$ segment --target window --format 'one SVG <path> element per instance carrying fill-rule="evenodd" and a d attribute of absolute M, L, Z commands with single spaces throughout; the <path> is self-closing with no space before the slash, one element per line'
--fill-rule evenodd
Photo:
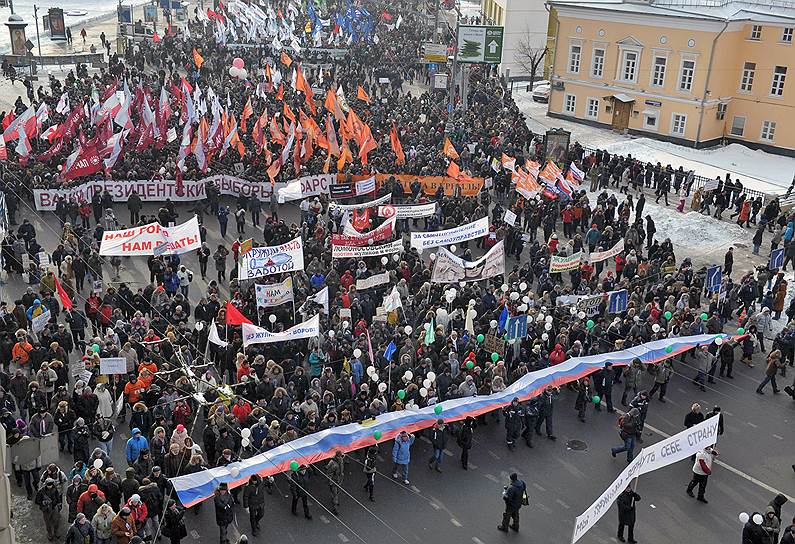
<path fill-rule="evenodd" d="M 771 87 L 771 95 L 777 96 L 781 96 L 783 95 L 785 80 L 786 79 L 787 67 L 781 66 L 776 66 L 774 69 Z"/>
<path fill-rule="evenodd" d="M 679 86 L 679 90 L 688 92 L 692 90 L 692 88 L 695 70 L 695 60 L 683 60 L 680 69 Z"/>
<path fill-rule="evenodd" d="M 662 87 L 664 86 L 667 58 L 658 56 L 654 60 L 651 85 L 657 87 Z"/>
<path fill-rule="evenodd" d="M 751 92 L 755 75 L 756 63 L 752 62 L 745 62 L 743 68 L 742 76 L 741 80 L 740 91 L 745 92 Z"/>
<path fill-rule="evenodd" d="M 760 25 L 753 25 L 751 29 L 750 39 L 753 40 L 757 40 L 755 41 L 761 40 L 762 30 L 762 26 Z"/>
<path fill-rule="evenodd" d="M 650 130 L 658 130 L 658 120 L 656 112 L 644 112 L 644 128 Z"/>
<path fill-rule="evenodd" d="M 624 51 L 623 54 L 622 61 L 620 69 L 619 78 L 622 81 L 631 82 L 635 82 L 637 73 L 638 57 L 639 56 L 638 52 L 632 51 Z"/>
<path fill-rule="evenodd" d="M 717 107 L 716 114 L 716 119 L 719 120 L 724 120 L 727 110 L 727 103 L 719 103 Z"/>
<path fill-rule="evenodd" d="M 580 69 L 582 47 L 579 45 L 571 45 L 569 52 L 569 58 L 568 73 L 579 73 Z"/>
<path fill-rule="evenodd" d="M 732 125 L 730 130 L 730 134 L 734 136 L 738 136 L 742 137 L 744 134 L 744 130 L 746 118 L 741 116 L 734 116 L 732 121 Z"/>
<path fill-rule="evenodd" d="M 576 110 L 576 96 L 571 94 L 565 94 L 564 99 L 564 112 L 574 114 Z"/>
<path fill-rule="evenodd" d="M 593 50 L 592 67 L 592 71 L 591 75 L 595 78 L 602 78 L 603 74 L 605 59 L 605 50 L 600 48 L 596 48 Z"/>
<path fill-rule="evenodd" d="M 672 113 L 671 130 L 670 129 L 671 134 L 676 135 L 684 136 L 685 132 L 686 124 L 686 120 L 687 116 L 684 114 Z"/>
<path fill-rule="evenodd" d="M 599 99 L 593 98 L 588 98 L 587 105 L 586 116 L 591 119 L 598 119 L 599 107 L 600 103 Z"/>
<path fill-rule="evenodd" d="M 776 126 L 776 122 L 770 121 L 763 121 L 760 137 L 761 140 L 769 141 L 773 142 Z"/>
<path fill-rule="evenodd" d="M 792 27 L 785 27 L 782 31 L 781 41 L 785 43 L 792 43 L 793 41 L 793 33 L 795 29 Z"/>

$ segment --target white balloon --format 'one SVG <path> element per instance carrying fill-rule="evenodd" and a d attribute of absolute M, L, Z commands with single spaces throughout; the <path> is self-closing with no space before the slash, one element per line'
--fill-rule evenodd
<path fill-rule="evenodd" d="M 660 325 L 655 323 L 655 324 L 652 325 L 652 329 L 654 333 L 656 333 L 660 331 Z"/>
<path fill-rule="evenodd" d="M 522 302 L 526 304 L 529 304 L 530 300 L 530 297 L 525 295 L 526 296 L 522 297 Z"/>
<path fill-rule="evenodd" d="M 763 518 L 761 514 L 757 513 L 756 515 L 755 513 L 752 519 L 753 523 L 757 525 L 761 525 L 763 522 Z"/>
<path fill-rule="evenodd" d="M 526 290 L 528 286 L 527 283 L 523 282 L 521 282 L 519 286 L 519 288 L 521 291 L 525 291 Z"/>
<path fill-rule="evenodd" d="M 456 252 L 457 248 L 455 245 L 451 245 L 450 247 L 450 251 L 454 253 Z"/>
<path fill-rule="evenodd" d="M 428 388 L 431 386 L 431 382 L 432 383 L 430 379 L 427 378 L 423 380 L 422 384 L 424 388 Z"/>
<path fill-rule="evenodd" d="M 490 323 L 490 327 L 492 328 L 496 328 L 498 324 L 499 323 L 495 320 L 491 320 Z"/>
<path fill-rule="evenodd" d="M 543 341 L 547 341 L 549 337 L 547 333 L 543 333 L 541 336 L 541 337 Z"/>
<path fill-rule="evenodd" d="M 508 340 L 508 343 L 511 345 L 515 344 L 517 339 L 515 338 L 510 338 L 512 339 Z"/>
<path fill-rule="evenodd" d="M 477 303 L 476 302 L 474 299 L 470 299 L 468 303 L 470 307 L 471 306 L 473 306 Z"/>
<path fill-rule="evenodd" d="M 461 282 L 460 280 L 459 285 L 461 288 L 465 288 L 466 284 L 466 282 L 462 281 Z"/>
<path fill-rule="evenodd" d="M 95 459 L 93 463 L 93 467 L 97 469 L 101 469 L 103 465 L 103 460 L 101 459 Z"/>
<path fill-rule="evenodd" d="M 586 315 L 584 311 L 579 311 L 577 315 L 578 318 L 581 319 L 585 319 Z"/>
<path fill-rule="evenodd" d="M 387 384 L 382 382 L 383 383 L 379 383 L 378 388 L 381 393 L 385 392 L 387 389 Z"/>
<path fill-rule="evenodd" d="M 723 338 L 719 337 L 715 339 L 715 344 L 719 346 L 723 344 Z"/>
<path fill-rule="evenodd" d="M 350 324 L 349 321 L 345 320 L 342 323 L 342 329 L 344 330 L 348 328 Z"/>
<path fill-rule="evenodd" d="M 577 308 L 574 306 L 573 305 L 570 309 L 571 316 L 572 315 L 576 315 L 577 313 Z"/>
<path fill-rule="evenodd" d="M 405 334 L 410 335 L 412 334 L 413 330 L 413 329 L 411 326 L 407 325 L 404 329 Z"/>
<path fill-rule="evenodd" d="M 381 258 L 381 262 L 383 266 L 384 265 L 388 264 L 388 257 L 385 256 Z"/>
<path fill-rule="evenodd" d="M 375 372 L 369 375 L 372 381 L 378 383 L 380 379 L 380 378 L 377 372 Z"/>
<path fill-rule="evenodd" d="M 354 349 L 353 354 L 355 358 L 357 358 L 361 357 L 362 353 L 360 349 L 356 348 L 358 349 Z"/>
<path fill-rule="evenodd" d="M 422 387 L 419 391 L 421 397 L 427 397 L 428 393 L 428 389 L 426 387 Z"/>
<path fill-rule="evenodd" d="M 552 323 L 547 322 L 544 326 L 545 330 L 548 331 L 552 330 Z"/>
<path fill-rule="evenodd" d="M 239 468 L 237 467 L 232 467 L 230 470 L 230 474 L 233 478 L 237 478 L 239 476 L 240 472 Z"/>
<path fill-rule="evenodd" d="M 249 438 L 251 435 L 251 429 L 249 428 L 245 428 L 241 430 L 241 436 L 244 438 Z"/>
<path fill-rule="evenodd" d="M 161 167 L 159 170 L 159 174 L 162 175 L 163 175 L 167 172 L 166 171 L 165 167 Z"/>
<path fill-rule="evenodd" d="M 507 292 L 509 290 L 509 286 L 507 284 L 503 284 L 501 287 L 501 291 L 503 292 Z"/>
<path fill-rule="evenodd" d="M 449 290 L 445 296 L 445 298 L 448 303 L 452 303 L 456 296 L 454 292 L 450 291 Z"/>
<path fill-rule="evenodd" d="M 232 66 L 228 69 L 228 72 L 231 77 L 237 77 L 238 73 L 238 69 L 236 67 Z"/>
<path fill-rule="evenodd" d="M 527 311 L 528 307 L 527 304 L 523 304 L 518 306 L 518 311 L 523 312 Z"/>
<path fill-rule="evenodd" d="M 398 262 L 400 259 L 400 255 L 398 254 L 394 254 L 393 256 L 393 260 L 396 262 Z"/>
<path fill-rule="evenodd" d="M 514 301 L 518 300 L 520 296 L 521 295 L 517 292 L 512 292 L 510 295 L 510 299 Z"/>
<path fill-rule="evenodd" d="M 269 322 L 273 324 L 274 323 L 276 322 L 277 318 L 274 314 L 271 314 L 268 319 L 269 319 Z"/>
<path fill-rule="evenodd" d="M 329 338 L 334 338 L 335 334 L 335 331 L 333 330 L 329 330 L 328 333 Z"/>
<path fill-rule="evenodd" d="M 544 322 L 544 317 L 546 317 L 542 314 L 538 314 L 536 317 L 536 321 L 539 322 Z"/>
<path fill-rule="evenodd" d="M 553 316 L 547 315 L 545 318 L 545 322 L 548 323 L 552 323 L 554 319 Z"/>
<path fill-rule="evenodd" d="M 436 376 L 435 372 L 432 371 L 427 373 L 427 379 L 433 382 L 436 380 Z"/>
<path fill-rule="evenodd" d="M 243 447 L 247 447 L 250 445 L 250 441 L 249 438 L 242 438 L 241 440 L 241 444 Z"/>
<path fill-rule="evenodd" d="M 407 370 L 404 375 L 405 378 L 409 381 L 411 381 L 412 380 L 414 375 L 413 374 L 412 372 Z"/>
<path fill-rule="evenodd" d="M 368 376 L 373 374 L 375 371 L 375 367 L 371 365 L 367 367 L 366 372 Z"/>
<path fill-rule="evenodd" d="M 430 323 L 425 323 L 424 326 L 424 330 L 427 332 L 430 328 Z"/>
<path fill-rule="evenodd" d="M 469 312 L 470 317 L 474 320 L 477 316 L 477 311 L 474 309 L 470 309 Z"/>
<path fill-rule="evenodd" d="M 238 77 L 242 79 L 246 79 L 248 75 L 247 69 L 243 68 L 241 69 L 239 69 Z"/>
<path fill-rule="evenodd" d="M 741 512 L 739 515 L 739 521 L 744 524 L 748 522 L 750 518 L 749 514 L 745 512 Z"/>
<path fill-rule="evenodd" d="M 435 253 L 431 253 L 429 256 L 429 258 L 431 261 L 435 261 L 436 257 L 437 257 Z"/>

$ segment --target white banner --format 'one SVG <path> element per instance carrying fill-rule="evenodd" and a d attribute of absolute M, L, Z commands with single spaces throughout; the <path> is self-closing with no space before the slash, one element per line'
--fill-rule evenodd
<path fill-rule="evenodd" d="M 610 508 L 620 493 L 624 491 L 634 478 L 687 458 L 706 447 L 715 444 L 717 440 L 718 417 L 713 416 L 700 423 L 673 436 L 642 449 L 633 460 L 605 491 L 596 500 L 582 515 L 576 518 L 572 540 L 572 544 L 576 543 Z"/>
<path fill-rule="evenodd" d="M 429 204 L 394 206 L 391 205 L 379 207 L 378 214 L 382 217 L 395 217 L 398 219 L 413 219 L 429 217 L 435 213 L 436 207 L 436 203 L 429 203 Z"/>
<path fill-rule="evenodd" d="M 611 249 L 604 251 L 591 253 L 588 258 L 589 262 L 593 263 L 600 262 L 604 260 L 608 259 L 617 255 L 624 251 L 624 239 L 622 237 Z"/>
<path fill-rule="evenodd" d="M 304 260 L 302 240 L 300 236 L 288 242 L 277 246 L 255 247 L 243 256 L 239 268 L 238 281 L 257 278 L 279 273 L 299 271 L 304 269 Z"/>
<path fill-rule="evenodd" d="M 242 325 L 243 337 L 243 345 L 282 342 L 315 337 L 319 335 L 320 331 L 320 315 L 318 314 L 307 321 L 294 326 L 283 332 L 272 332 L 260 327 L 250 324 L 245 323 Z"/>
<path fill-rule="evenodd" d="M 215 175 L 199 180 L 184 180 L 181 192 L 178 192 L 175 180 L 103 180 L 89 182 L 67 189 L 48 188 L 44 189 L 34 189 L 34 201 L 36 209 L 42 211 L 53 211 L 59 198 L 73 198 L 79 201 L 90 202 L 94 194 L 108 190 L 114 202 L 126 202 L 134 190 L 144 202 L 160 202 L 169 199 L 174 202 L 189 202 L 207 198 L 206 183 L 211 183 L 217 186 L 221 195 L 233 196 L 244 195 L 250 197 L 255 194 L 261 201 L 268 202 L 271 198 L 271 186 L 269 182 L 250 181 L 227 175 Z M 286 183 L 276 183 L 276 189 L 286 187 Z"/>
<path fill-rule="evenodd" d="M 172 227 L 164 227 L 157 223 L 150 223 L 146 225 L 118 231 L 105 231 L 101 240 L 100 251 L 100 256 L 138 256 L 153 255 L 156 246 L 167 244 L 167 248 L 163 253 L 173 255 L 181 254 L 197 250 L 201 247 L 201 242 L 198 219 L 195 215 L 193 218 L 179 225 Z"/>
<path fill-rule="evenodd" d="M 488 234 L 489 224 L 488 218 L 485 217 L 471 223 L 450 229 L 433 232 L 411 232 L 411 246 L 421 251 L 430 248 L 449 245 L 481 237 Z"/>
<path fill-rule="evenodd" d="M 370 246 L 343 246 L 332 244 L 332 258 L 354 258 L 359 259 L 369 257 L 401 253 L 403 250 L 403 244 L 402 240 L 397 240 L 386 244 Z"/>
<path fill-rule="evenodd" d="M 389 272 L 385 270 L 385 272 L 371 276 L 367 278 L 361 279 L 356 279 L 356 290 L 363 290 L 371 288 L 388 283 L 389 281 Z"/>
<path fill-rule="evenodd" d="M 360 196 L 372 193 L 374 193 L 376 188 L 376 181 L 375 176 L 371 176 L 371 177 L 364 180 L 358 181 L 355 184 L 355 191 L 357 196 Z"/>
<path fill-rule="evenodd" d="M 356 209 L 364 209 L 381 205 L 391 200 L 392 194 L 390 193 L 377 199 L 359 204 L 339 204 L 333 201 L 329 203 L 329 210 L 336 209 L 344 211 L 348 211 Z"/>
<path fill-rule="evenodd" d="M 278 199 L 279 203 L 283 203 L 287 201 L 298 200 L 312 196 L 329 193 L 329 187 L 336 182 L 336 174 L 319 174 L 315 175 L 305 176 L 288 182 L 286 186 L 278 189 Z"/>
<path fill-rule="evenodd" d="M 483 280 L 505 273 L 505 261 L 504 244 L 501 240 L 482 257 L 475 261 L 466 261 L 456 256 L 443 247 L 439 249 L 434 265 L 430 282 L 439 283 L 453 283 L 461 281 L 467 282 Z"/>
<path fill-rule="evenodd" d="M 32 319 L 32 329 L 34 333 L 38 333 L 45 328 L 51 316 L 50 310 L 46 310 L 48 311 L 43 312 L 37 316 Z"/>
<path fill-rule="evenodd" d="M 506 223 L 514 227 L 517 217 L 516 213 L 515 213 L 509 209 L 506 209 L 505 212 L 503 219 Z"/>
<path fill-rule="evenodd" d="M 257 307 L 269 307 L 281 305 L 281 304 L 294 301 L 293 285 L 292 278 L 288 278 L 278 284 L 255 285 L 256 297 L 256 303 Z"/>
<path fill-rule="evenodd" d="M 122 357 L 113 357 L 109 358 L 100 358 L 100 373 L 108 375 L 115 374 L 126 374 L 126 358 Z"/>

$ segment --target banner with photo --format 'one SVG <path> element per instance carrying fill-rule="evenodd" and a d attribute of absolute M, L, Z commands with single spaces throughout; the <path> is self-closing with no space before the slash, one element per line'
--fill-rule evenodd
<path fill-rule="evenodd" d="M 475 261 L 466 261 L 456 256 L 445 248 L 439 248 L 432 272 L 431 282 L 438 283 L 448 283 L 480 281 L 505 273 L 505 260 L 504 243 L 501 241 L 494 245 L 483 257 Z"/>
<path fill-rule="evenodd" d="M 199 229 L 198 219 L 196 216 L 182 224 L 171 227 L 163 227 L 157 222 L 122 230 L 104 232 L 101 242 L 99 255 L 104 256 L 145 256 L 154 255 L 157 247 L 159 254 L 177 255 L 197 250 L 201 247 L 201 239 Z M 162 249 L 163 244 L 166 248 Z"/>
<path fill-rule="evenodd" d="M 296 325 L 282 332 L 273 332 L 255 325 L 246 323 L 242 323 L 243 339 L 243 345 L 283 342 L 308 338 L 317 337 L 320 333 L 320 316 L 319 314 L 306 321 Z"/>
<path fill-rule="evenodd" d="M 379 206 L 378 215 L 382 217 L 395 217 L 398 219 L 415 219 L 429 217 L 435 213 L 436 207 L 435 201 L 434 203 L 414 205 L 391 205 Z"/>
<path fill-rule="evenodd" d="M 247 280 L 285 272 L 294 272 L 304 269 L 304 260 L 302 240 L 300 236 L 288 242 L 277 246 L 256 247 L 243 256 L 239 267 L 238 276 L 239 281 Z"/>
<path fill-rule="evenodd" d="M 351 231 L 345 234 L 332 234 L 332 244 L 339 246 L 366 246 L 392 238 L 394 230 L 395 218 L 386 221 L 374 230 L 364 233 L 355 233 Z"/>
<path fill-rule="evenodd" d="M 332 244 L 332 258 L 354 258 L 359 259 L 363 258 L 401 253 L 403 250 L 403 243 L 401 239 L 396 241 L 380 245 L 368 246 L 340 246 Z"/>
<path fill-rule="evenodd" d="M 385 272 L 371 276 L 367 278 L 361 279 L 356 279 L 356 289 L 360 291 L 372 288 L 381 285 L 389 283 L 390 279 L 389 272 L 385 270 Z"/>
<path fill-rule="evenodd" d="M 292 278 L 286 278 L 283 282 L 275 284 L 255 284 L 256 298 L 256 303 L 257 307 L 271 307 L 294 301 L 293 283 Z"/>
<path fill-rule="evenodd" d="M 605 251 L 597 252 L 593 252 L 589 255 L 588 259 L 590 263 L 600 262 L 615 256 L 619 254 L 624 251 L 624 239 L 622 238 L 610 249 Z"/>
<path fill-rule="evenodd" d="M 489 223 L 488 217 L 485 217 L 473 222 L 457 227 L 450 229 L 432 232 L 411 232 L 411 246 L 420 250 L 428 249 L 440 246 L 444 246 L 454 244 L 488 235 Z"/>
<path fill-rule="evenodd" d="M 582 250 L 569 256 L 552 256 L 550 260 L 550 273 L 557 273 L 575 270 L 579 268 L 582 255 Z"/>

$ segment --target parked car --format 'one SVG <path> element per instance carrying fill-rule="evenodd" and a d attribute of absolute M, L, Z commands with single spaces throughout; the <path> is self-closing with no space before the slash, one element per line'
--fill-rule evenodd
<path fill-rule="evenodd" d="M 533 101 L 538 102 L 548 102 L 551 90 L 551 85 L 549 81 L 544 80 L 544 81 L 535 82 L 533 86 L 532 97 Z"/>

